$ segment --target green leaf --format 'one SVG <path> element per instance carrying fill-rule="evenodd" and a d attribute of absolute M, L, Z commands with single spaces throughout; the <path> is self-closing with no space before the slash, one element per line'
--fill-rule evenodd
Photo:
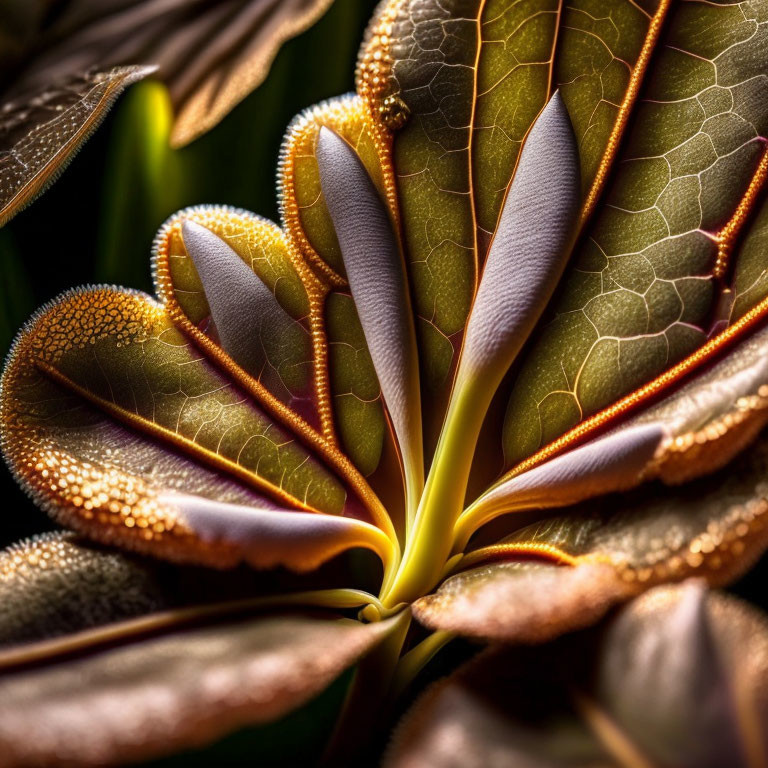
<path fill-rule="evenodd" d="M 396 236 L 386 208 L 363 164 L 345 141 L 326 127 L 321 127 L 316 151 L 323 194 L 338 238 L 353 300 L 356 305 L 367 344 L 403 462 L 407 497 L 410 501 L 409 515 L 415 515 L 415 506 L 423 488 L 424 478 L 418 356 L 407 279 Z"/>
<path fill-rule="evenodd" d="M 673 6 L 638 102 L 604 200 L 584 234 L 549 317 L 536 336 L 511 393 L 504 430 L 506 464 L 513 465 L 581 421 L 669 368 L 704 343 L 712 329 L 712 319 L 722 288 L 716 277 L 718 250 L 717 235 L 736 211 L 761 160 L 768 123 L 761 82 L 766 24 L 759 7 L 693 2 Z"/>
<path fill-rule="evenodd" d="M 326 300 L 326 325 L 328 337 L 329 371 L 334 402 L 333 407 L 340 439 L 345 451 L 364 475 L 371 475 L 378 467 L 387 433 L 387 428 L 381 400 L 381 390 L 352 297 L 341 292 L 332 292 Z"/>
<path fill-rule="evenodd" d="M 38 502 L 63 521 L 90 536 L 178 560 L 231 565 L 243 558 L 258 566 L 288 565 L 299 570 L 311 568 L 349 546 L 370 546 L 388 559 L 389 543 L 378 529 L 354 517 L 367 515 L 353 491 L 319 459 L 255 397 L 218 370 L 167 317 L 160 306 L 144 295 L 107 289 L 73 292 L 38 313 L 17 341 L 3 379 L 2 419 L 4 448 L 23 484 Z"/>
<path fill-rule="evenodd" d="M 259 277 L 220 236 L 189 219 L 184 219 L 181 226 L 184 245 L 206 287 L 205 296 L 210 308 L 211 335 L 217 336 L 222 348 L 243 370 L 258 380 L 279 399 L 301 412 L 301 398 L 312 401 L 311 379 L 312 361 L 311 342 L 308 330 L 286 312 L 268 287 Z M 242 324 L 243 313 L 248 313 L 251 323 L 246 327 Z"/>

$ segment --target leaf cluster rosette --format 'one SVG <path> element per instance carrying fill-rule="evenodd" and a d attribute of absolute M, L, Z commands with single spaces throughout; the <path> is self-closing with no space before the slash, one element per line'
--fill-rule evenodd
<path fill-rule="evenodd" d="M 394 766 L 508 765 L 513 754 L 523 765 L 717 765 L 724 754 L 749 766 L 764 765 L 768 661 L 765 620 L 705 587 L 725 586 L 748 569 L 767 546 L 768 386 L 767 261 L 768 6 L 763 2 L 390 0 L 380 6 L 361 52 L 355 93 L 308 110 L 290 125 L 279 164 L 281 227 L 244 211 L 212 206 L 182 210 L 159 229 L 153 254 L 156 297 L 113 287 L 78 288 L 41 309 L 20 333 L 3 373 L 0 409 L 2 448 L 11 469 L 36 502 L 72 532 L 21 543 L 0 558 L 5 678 L 0 684 L 0 742 L 12 765 L 59 761 L 93 765 L 148 757 L 213 740 L 239 726 L 275 719 L 306 702 L 352 664 L 360 662 L 332 748 L 338 752 L 353 719 L 398 695 L 439 648 L 458 634 L 494 646 L 421 700 L 385 758 Z"/>

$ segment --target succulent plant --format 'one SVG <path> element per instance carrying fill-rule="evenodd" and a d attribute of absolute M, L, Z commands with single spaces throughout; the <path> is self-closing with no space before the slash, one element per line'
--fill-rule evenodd
<path fill-rule="evenodd" d="M 11 766 L 45 762 L 100 764 L 142 759 L 211 741 L 241 726 L 275 719 L 306 702 L 354 663 L 358 665 L 327 760 L 350 759 L 360 726 L 391 706 L 438 650 L 458 635 L 495 646 L 422 698 L 386 753 L 390 766 L 622 765 L 763 765 L 768 758 L 768 635 L 765 620 L 706 588 L 725 586 L 752 566 L 768 544 L 768 442 L 762 431 L 768 419 L 768 204 L 768 3 L 701 0 L 387 0 L 378 9 L 359 57 L 357 92 L 309 109 L 288 128 L 279 168 L 281 227 L 242 210 L 212 206 L 184 209 L 161 226 L 152 257 L 157 297 L 108 286 L 78 288 L 41 309 L 20 333 L 3 372 L 0 408 L 2 448 L 11 469 L 35 502 L 71 532 L 30 540 L 0 554 L 0 669 L 0 752 Z"/>

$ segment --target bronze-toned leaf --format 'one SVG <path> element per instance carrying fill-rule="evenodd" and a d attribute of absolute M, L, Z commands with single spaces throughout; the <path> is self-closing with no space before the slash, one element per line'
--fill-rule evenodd
<path fill-rule="evenodd" d="M 378 529 L 356 517 L 368 518 L 365 506 L 302 442 L 205 357 L 184 334 L 172 324 L 160 305 L 140 294 L 101 289 L 71 293 L 36 315 L 18 340 L 3 378 L 2 435 L 5 452 L 18 476 L 36 500 L 61 521 L 98 540 L 158 554 L 172 559 L 230 566 L 243 559 L 259 567 L 285 565 L 301 571 L 312 568 L 347 547 L 364 545 L 388 558 L 391 545 Z"/>
<path fill-rule="evenodd" d="M 370 624 L 324 615 L 289 614 L 245 619 L 202 628 L 175 631 L 127 645 L 97 650 L 86 657 L 52 662 L 32 669 L 5 670 L 0 685 L 0 752 L 5 767 L 38 764 L 116 765 L 166 754 L 179 749 L 206 744 L 242 726 L 272 721 L 296 708 L 324 689 L 335 677 L 385 637 L 396 619 Z"/>
<path fill-rule="evenodd" d="M 725 585 L 746 571 L 768 544 L 768 481 L 768 437 L 764 433 L 742 458 L 718 472 L 675 488 L 652 482 L 632 492 L 606 496 L 568 508 L 558 516 L 541 515 L 542 519 L 492 544 L 468 552 L 456 567 L 465 569 L 448 578 L 434 593 L 415 602 L 414 615 L 427 626 L 474 636 L 514 641 L 523 638 L 549 637 L 574 626 L 581 626 L 616 602 L 655 585 L 698 574 L 714 586 Z"/>
<path fill-rule="evenodd" d="M 539 768 L 600 766 L 620 768 L 666 768 L 711 767 L 760 768 L 768 758 L 768 624 L 765 617 L 728 596 L 708 592 L 694 580 L 679 586 L 657 588 L 628 605 L 618 615 L 597 629 L 568 636 L 548 646 L 491 650 L 435 686 L 414 706 L 394 737 L 385 765 L 389 768 L 498 768 L 512 765 Z"/>
<path fill-rule="evenodd" d="M 518 643 L 540 643 L 549 641 L 561 634 L 593 624 L 615 603 L 633 595 L 634 588 L 618 579 L 613 569 L 600 562 L 568 565 L 536 560 L 547 555 L 546 545 L 521 547 L 517 554 L 504 552 L 503 543 L 497 548 L 502 562 L 494 563 L 492 550 L 483 552 L 486 565 L 475 567 L 448 578 L 435 593 L 417 600 L 412 607 L 415 618 L 427 627 L 487 640 Z M 471 554 L 466 561 L 471 564 Z"/>
<path fill-rule="evenodd" d="M 146 563 L 114 551 L 101 550 L 89 546 L 71 534 L 49 533 L 20 543 L 0 552 L 0 646 L 51 637 L 149 613 L 167 607 L 167 601 L 158 581 L 159 568 L 154 571 Z"/>
<path fill-rule="evenodd" d="M 91 135 L 122 90 L 132 83 L 149 75 L 156 68 L 149 66 L 129 66 L 90 72 L 77 73 L 69 79 L 48 83 L 30 99 L 9 101 L 3 104 L 0 110 L 0 227 L 43 192 L 64 169 L 84 141 Z"/>
<path fill-rule="evenodd" d="M 123 88 L 153 72 L 167 84 L 176 115 L 171 137 L 174 146 L 185 145 L 216 125 L 224 116 L 263 81 L 281 44 L 308 28 L 330 5 L 333 0 L 201 0 L 162 2 L 158 0 L 95 2 L 88 0 L 62 0 L 51 13 L 47 3 L 12 3 L 0 19 L 0 153 L 0 226 L 35 199 L 64 170 L 74 154 L 95 129 Z"/>
<path fill-rule="evenodd" d="M 172 139 L 177 146 L 185 144 L 213 127 L 265 78 L 274 57 L 282 44 L 305 29 L 330 7 L 330 0 L 228 0 L 221 2 L 202 0 L 161 2 L 157 0 L 93 2 L 89 0 L 65 0 L 52 19 L 39 18 L 37 34 L 31 38 L 18 74 L 8 92 L 10 99 L 25 93 L 39 93 L 58 79 L 81 75 L 93 69 L 122 65 L 158 65 L 158 74 L 168 85 L 177 115 Z M 16 16 L 10 14 L 5 23 L 11 25 Z"/>

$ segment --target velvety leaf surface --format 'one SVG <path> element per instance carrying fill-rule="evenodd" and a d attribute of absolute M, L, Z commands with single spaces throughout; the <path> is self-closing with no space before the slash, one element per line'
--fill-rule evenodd
<path fill-rule="evenodd" d="M 594 624 L 614 603 L 632 596 L 634 589 L 617 578 L 612 568 L 599 562 L 576 565 L 563 565 L 536 559 L 547 552 L 545 545 L 538 551 L 535 545 L 521 546 L 516 560 L 513 553 L 505 552 L 503 542 L 497 547 L 503 562 L 493 563 L 492 552 L 483 553 L 488 563 L 480 567 L 474 567 L 448 578 L 435 593 L 417 600 L 413 605 L 414 617 L 427 627 L 487 640 L 517 643 L 544 643 L 569 631 Z M 466 560 L 471 563 L 471 553 Z"/>
<path fill-rule="evenodd" d="M 549 322 L 542 329 L 523 367 L 511 396 L 505 427 L 505 457 L 512 465 L 580 421 L 655 376 L 700 346 L 709 334 L 720 289 L 717 277 L 729 254 L 720 252 L 718 241 L 760 165 L 768 123 L 764 50 L 768 32 L 768 19 L 761 4 L 688 2 L 673 7 L 638 103 L 606 197 L 577 250 Z"/>
<path fill-rule="evenodd" d="M 316 151 L 323 193 L 339 242 L 353 300 L 356 306 L 403 463 L 407 494 L 415 508 L 424 480 L 418 356 L 407 278 L 395 231 L 386 207 L 365 168 L 353 149 L 338 135 L 324 126 L 319 133 Z"/>
<path fill-rule="evenodd" d="M 329 128 L 343 138 L 353 147 L 382 198 L 386 199 L 395 215 L 394 183 L 392 169 L 387 150 L 390 142 L 382 128 L 373 121 L 363 101 L 355 95 L 350 95 L 330 100 L 299 114 L 288 128 L 282 149 L 278 176 L 281 211 L 284 226 L 309 263 L 333 285 L 343 284 L 346 276 L 339 243 L 323 194 L 316 152 L 318 137 L 321 127 Z"/>
<path fill-rule="evenodd" d="M 25 670 L 6 671 L 0 684 L 0 741 L 5 766 L 51 763 L 89 765 L 122 764 L 208 743 L 242 726 L 271 721 L 300 706 L 326 687 L 342 671 L 386 636 L 392 622 L 365 625 L 355 621 L 327 616 L 279 615 L 245 619 L 216 626 L 177 631 L 124 646 L 102 649 L 86 657 Z"/>
<path fill-rule="evenodd" d="M 414 605 L 414 616 L 431 628 L 502 640 L 543 639 L 589 622 L 615 602 L 656 584 L 699 575 L 715 586 L 728 583 L 749 568 L 768 543 L 765 513 L 768 508 L 768 442 L 764 435 L 737 461 L 719 472 L 674 488 L 651 483 L 635 491 L 594 499 L 526 527 L 494 544 L 467 553 L 460 567 L 467 569 L 448 578 L 434 594 L 420 599 Z"/>
<path fill-rule="evenodd" d="M 172 317 L 192 326 L 225 351 L 244 371 L 255 379 L 268 391 L 316 428 L 320 427 L 320 394 L 315 384 L 315 353 L 311 338 L 310 297 L 300 277 L 283 234 L 274 224 L 247 212 L 215 207 L 195 207 L 176 214 L 162 227 L 155 241 L 154 272 L 157 290 Z M 193 254 L 183 235 L 184 226 L 204 228 L 218 239 L 208 239 L 212 249 L 218 241 L 223 259 L 206 263 L 203 249 Z M 226 275 L 221 271 L 229 253 L 240 259 L 229 259 L 230 269 Z M 241 322 L 245 312 L 253 319 L 247 326 Z M 219 316 L 219 327 L 214 319 L 217 312 Z M 216 307 L 210 306 L 219 297 Z"/>
<path fill-rule="evenodd" d="M 765 617 L 727 596 L 706 591 L 702 584 L 692 580 L 680 586 L 657 588 L 634 601 L 598 630 L 570 635 L 544 647 L 499 649 L 486 653 L 428 691 L 412 710 L 396 733 L 385 765 L 391 768 L 473 768 L 517 765 L 535 768 L 570 766 L 654 766 L 674 768 L 729 765 L 753 768 L 764 765 L 767 756 L 768 628 Z"/>
<path fill-rule="evenodd" d="M 300 569 L 311 568 L 346 547 L 364 542 L 382 553 L 380 531 L 354 518 L 368 516 L 356 495 L 297 439 L 202 355 L 186 335 L 174 327 L 160 306 L 145 296 L 105 288 L 72 293 L 39 313 L 21 336 L 4 377 L 2 412 L 4 449 L 16 473 L 37 500 L 62 521 L 106 543 L 119 542 L 131 548 L 159 553 L 172 558 L 230 565 L 243 558 L 260 567 L 284 564 Z M 330 518 L 309 509 L 350 517 Z M 210 519 L 212 504 L 218 511 L 217 523 Z M 293 510 L 305 510 L 287 521 Z"/>
<path fill-rule="evenodd" d="M 90 136 L 122 90 L 132 83 L 150 74 L 154 68 L 133 66 L 110 68 L 95 72 L 77 72 L 67 79 L 57 79 L 57 84 L 45 83 L 32 101 L 19 98 L 3 103 L 0 121 L 0 226 L 6 222 L 43 192 L 46 188 L 66 166 L 83 142 Z"/>
<path fill-rule="evenodd" d="M 39 536 L 13 546 L 0 553 L 0 646 L 61 635 L 116 621 L 146 614 L 167 606 L 167 599 L 160 586 L 157 576 L 146 563 L 115 552 L 92 548 L 71 534 L 52 534 Z"/>

